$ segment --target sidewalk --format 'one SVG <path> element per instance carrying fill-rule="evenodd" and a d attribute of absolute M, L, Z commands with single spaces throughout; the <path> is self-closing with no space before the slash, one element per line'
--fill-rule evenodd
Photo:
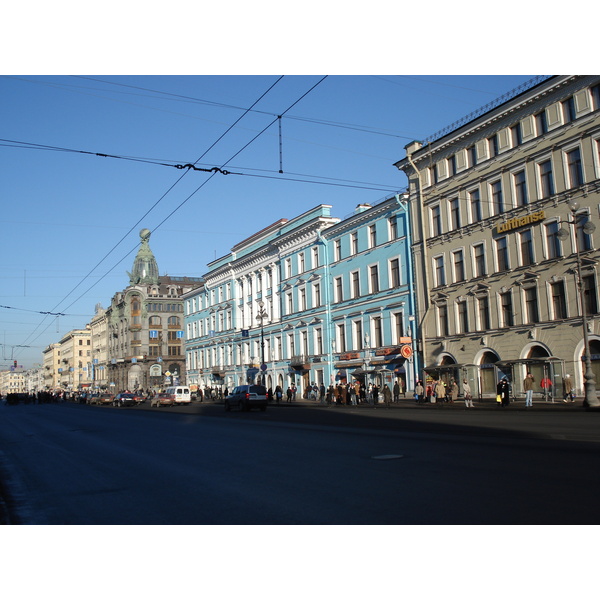
<path fill-rule="evenodd" d="M 564 412 L 581 412 L 586 410 L 583 405 L 583 398 L 576 398 L 574 402 L 565 403 L 561 398 L 553 401 L 545 401 L 540 398 L 533 400 L 533 406 L 526 408 L 524 399 L 517 399 L 503 408 L 492 398 L 485 398 L 480 400 L 474 400 L 475 408 L 471 410 L 516 411 L 531 411 L 535 412 L 542 411 L 547 412 L 551 411 Z M 411 398 L 401 398 L 399 402 L 390 403 L 390 409 L 444 410 L 466 410 L 465 400 L 461 399 L 454 402 L 442 403 L 424 403 L 418 404 Z M 336 409 L 350 408 L 387 408 L 385 403 L 381 402 L 375 404 L 363 403 L 356 405 L 326 405 L 314 400 L 298 399 L 290 403 L 284 401 L 279 404 L 273 402 L 268 406 L 295 407 L 312 407 Z"/>

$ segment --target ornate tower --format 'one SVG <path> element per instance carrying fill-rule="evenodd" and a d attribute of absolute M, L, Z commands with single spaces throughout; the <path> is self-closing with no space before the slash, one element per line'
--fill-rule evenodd
<path fill-rule="evenodd" d="M 132 273 L 128 273 L 131 285 L 146 284 L 158 284 L 159 274 L 158 266 L 155 258 L 149 246 L 149 239 L 151 235 L 150 230 L 144 228 L 139 232 L 141 243 L 140 247 L 134 261 Z"/>

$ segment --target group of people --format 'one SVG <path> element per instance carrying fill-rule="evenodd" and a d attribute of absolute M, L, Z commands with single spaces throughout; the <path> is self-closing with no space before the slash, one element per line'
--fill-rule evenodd
<path fill-rule="evenodd" d="M 426 387 L 423 386 L 423 382 L 419 380 L 415 386 L 414 395 L 416 403 L 453 403 L 458 400 L 459 394 L 459 384 L 452 378 L 447 385 L 442 379 L 434 380 L 427 383 Z M 474 407 L 473 402 L 471 389 L 468 382 L 465 378 L 462 385 L 464 398 L 467 408 Z"/>

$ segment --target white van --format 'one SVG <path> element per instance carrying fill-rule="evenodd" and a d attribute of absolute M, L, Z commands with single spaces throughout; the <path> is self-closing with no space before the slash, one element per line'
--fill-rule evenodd
<path fill-rule="evenodd" d="M 185 386 L 174 386 L 166 389 L 165 393 L 171 395 L 174 400 L 174 405 L 191 404 L 191 392 L 189 387 Z"/>

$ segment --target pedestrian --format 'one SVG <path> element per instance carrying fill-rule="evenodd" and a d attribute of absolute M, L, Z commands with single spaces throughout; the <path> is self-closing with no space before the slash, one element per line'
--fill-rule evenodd
<path fill-rule="evenodd" d="M 383 390 L 383 397 L 387 408 L 391 408 L 390 407 L 392 400 L 392 393 L 388 385 L 386 384 L 385 383 Z"/>
<path fill-rule="evenodd" d="M 442 380 L 438 380 L 435 384 L 434 389 L 434 393 L 436 400 L 436 402 L 444 403 L 446 394 L 446 389 Z"/>
<path fill-rule="evenodd" d="M 319 389 L 319 400 L 321 404 L 323 404 L 325 400 L 326 393 L 326 389 L 323 382 L 320 386 Z"/>
<path fill-rule="evenodd" d="M 509 395 L 510 389 L 509 383 L 507 377 L 503 377 L 497 385 L 497 394 L 500 398 L 500 404 L 502 408 L 508 406 L 510 401 Z"/>
<path fill-rule="evenodd" d="M 400 394 L 401 387 L 398 382 L 398 380 L 397 379 L 393 387 L 393 401 L 398 403 Z"/>
<path fill-rule="evenodd" d="M 434 388 L 432 383 L 431 382 L 427 384 L 426 391 L 426 402 L 431 403 L 435 402 L 434 393 Z"/>
<path fill-rule="evenodd" d="M 454 401 L 458 399 L 458 396 L 459 390 L 457 382 L 452 379 L 450 385 L 450 402 L 454 403 Z"/>
<path fill-rule="evenodd" d="M 293 393 L 290 387 L 288 387 L 286 391 L 287 401 L 289 404 L 292 400 L 292 397 Z"/>
<path fill-rule="evenodd" d="M 279 404 L 282 399 L 283 395 L 283 391 L 280 385 L 277 385 L 275 389 L 275 395 L 276 403 Z"/>
<path fill-rule="evenodd" d="M 546 376 L 541 380 L 540 385 L 546 402 L 550 396 L 551 399 L 552 397 L 552 381 Z"/>
<path fill-rule="evenodd" d="M 466 408 L 474 408 L 471 389 L 467 379 L 463 379 L 463 391 Z"/>
<path fill-rule="evenodd" d="M 531 407 L 532 405 L 533 390 L 535 381 L 532 374 L 529 372 L 523 382 L 523 388 L 525 392 L 525 397 L 526 407 Z"/>
<path fill-rule="evenodd" d="M 570 374 L 566 374 L 563 380 L 563 402 L 567 403 L 568 402 L 574 402 L 573 385 Z"/>
<path fill-rule="evenodd" d="M 414 394 L 416 403 L 422 403 L 423 401 L 424 389 L 422 384 L 421 381 L 418 381 L 416 386 L 415 387 Z"/>
<path fill-rule="evenodd" d="M 378 403 L 379 391 L 379 386 L 378 388 L 377 384 L 374 384 L 372 389 L 373 399 L 373 403 L 376 404 Z"/>

